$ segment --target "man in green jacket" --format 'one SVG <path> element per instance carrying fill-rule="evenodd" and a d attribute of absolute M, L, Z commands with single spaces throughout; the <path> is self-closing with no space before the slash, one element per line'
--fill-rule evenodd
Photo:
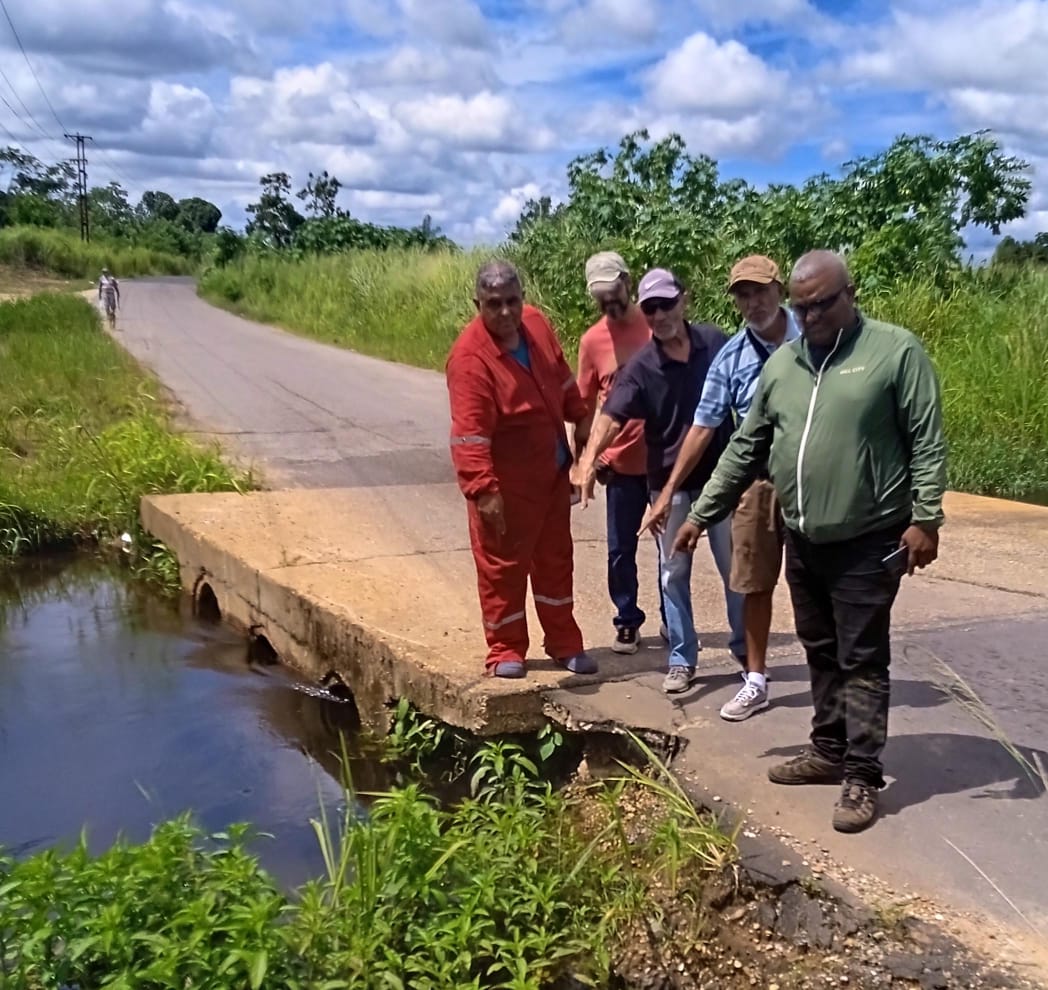
<path fill-rule="evenodd" d="M 769 769 L 769 779 L 780 784 L 843 783 L 832 821 L 838 832 L 857 832 L 869 826 L 877 814 L 877 791 L 884 786 L 881 756 L 886 741 L 889 703 L 890 613 L 903 575 L 936 560 L 946 476 L 940 393 L 935 371 L 919 340 L 907 330 L 867 318 L 856 309 L 854 286 L 844 262 L 832 252 L 814 251 L 797 260 L 790 281 L 791 305 L 803 332 L 801 339 L 779 349 L 766 362 L 749 412 L 675 539 L 674 552 L 692 552 L 703 530 L 727 516 L 768 459 L 770 477 L 781 503 L 786 530 L 786 577 L 794 607 L 796 630 L 808 658 L 814 711 L 810 748 L 794 759 Z"/>

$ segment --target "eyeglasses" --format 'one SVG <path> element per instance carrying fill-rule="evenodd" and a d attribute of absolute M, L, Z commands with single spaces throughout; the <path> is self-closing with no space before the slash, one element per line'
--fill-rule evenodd
<path fill-rule="evenodd" d="M 791 307 L 797 318 L 803 320 L 810 314 L 820 316 L 828 311 L 836 302 L 849 286 L 845 285 L 831 295 L 807 304 L 791 303 Z"/>
<path fill-rule="evenodd" d="M 668 312 L 674 309 L 680 300 L 679 296 L 672 298 L 650 298 L 640 303 L 640 307 L 642 311 L 646 316 L 650 316 L 660 311 L 664 312 Z"/>

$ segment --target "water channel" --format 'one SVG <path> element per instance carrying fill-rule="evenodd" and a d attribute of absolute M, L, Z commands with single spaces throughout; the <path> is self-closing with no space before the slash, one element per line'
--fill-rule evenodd
<path fill-rule="evenodd" d="M 25 856 L 51 846 L 72 844 L 85 827 L 92 852 L 106 849 L 118 835 L 142 842 L 157 822 L 189 810 L 204 829 L 217 832 L 233 822 L 249 821 L 263 834 L 252 843 L 263 865 L 285 886 L 322 873 L 322 862 L 309 819 L 317 816 L 319 801 L 333 809 L 341 804 L 340 732 L 352 742 L 357 722 L 352 704 L 314 693 L 278 667 L 250 658 L 247 641 L 230 628 L 193 617 L 186 601 L 169 601 L 128 580 L 118 567 L 83 558 L 37 560 L 0 568 L 0 845 L 9 853 Z M 360 790 L 380 789 L 387 784 L 381 763 L 351 753 L 351 774 Z"/>

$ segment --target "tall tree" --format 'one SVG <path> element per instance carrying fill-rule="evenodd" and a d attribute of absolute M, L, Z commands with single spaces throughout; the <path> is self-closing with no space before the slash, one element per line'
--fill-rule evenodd
<path fill-rule="evenodd" d="M 307 213 L 313 217 L 327 218 L 344 215 L 342 211 L 337 207 L 337 195 L 343 184 L 336 177 L 332 176 L 325 170 L 319 175 L 315 175 L 310 171 L 306 186 L 297 193 L 297 198 L 305 202 Z"/>
<path fill-rule="evenodd" d="M 1004 237 L 996 247 L 992 260 L 993 264 L 1006 265 L 1048 265 L 1048 232 L 1040 232 L 1032 239 L 1028 241 L 1021 241 L 1009 236 Z"/>
<path fill-rule="evenodd" d="M 173 221 L 179 213 L 179 206 L 171 195 L 163 191 L 145 191 L 142 196 L 137 211 L 142 218 L 148 220 L 162 220 Z"/>
<path fill-rule="evenodd" d="M 75 193 L 75 169 L 70 162 L 64 161 L 49 165 L 42 162 L 34 156 L 15 147 L 0 148 L 0 173 L 6 174 L 8 179 L 8 191 L 14 195 L 29 194 L 64 202 L 68 201 Z"/>
<path fill-rule="evenodd" d="M 113 236 L 130 237 L 135 230 L 135 212 L 129 202 L 127 193 L 120 183 L 114 181 L 105 186 L 91 188 L 88 193 L 89 208 L 91 212 L 92 222 L 96 228 Z"/>
<path fill-rule="evenodd" d="M 290 178 L 286 172 L 276 172 L 261 176 L 260 183 L 262 191 L 258 202 L 250 204 L 246 209 L 251 218 L 246 227 L 248 235 L 257 234 L 273 247 L 282 248 L 289 246 L 294 232 L 304 221 L 289 199 L 291 187 Z"/>
<path fill-rule="evenodd" d="M 191 197 L 178 201 L 176 219 L 178 223 L 188 230 L 200 233 L 214 233 L 217 229 L 222 217 L 221 210 L 211 202 L 198 197 Z"/>

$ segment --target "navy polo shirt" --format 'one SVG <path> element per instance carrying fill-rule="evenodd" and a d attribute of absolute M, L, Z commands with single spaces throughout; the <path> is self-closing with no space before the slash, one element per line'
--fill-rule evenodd
<path fill-rule="evenodd" d="M 672 359 L 666 355 L 659 341 L 655 337 L 633 356 L 619 372 L 602 411 L 621 424 L 631 419 L 642 419 L 647 447 L 647 473 L 649 489 L 660 490 L 668 479 L 686 434 L 691 426 L 707 374 L 714 357 L 729 339 L 720 329 L 710 324 L 689 324 L 687 328 L 691 339 L 691 348 L 687 363 Z M 732 425 L 726 420 L 717 430 L 702 459 L 680 488 L 687 492 L 698 492 L 708 480 L 731 435 Z"/>

